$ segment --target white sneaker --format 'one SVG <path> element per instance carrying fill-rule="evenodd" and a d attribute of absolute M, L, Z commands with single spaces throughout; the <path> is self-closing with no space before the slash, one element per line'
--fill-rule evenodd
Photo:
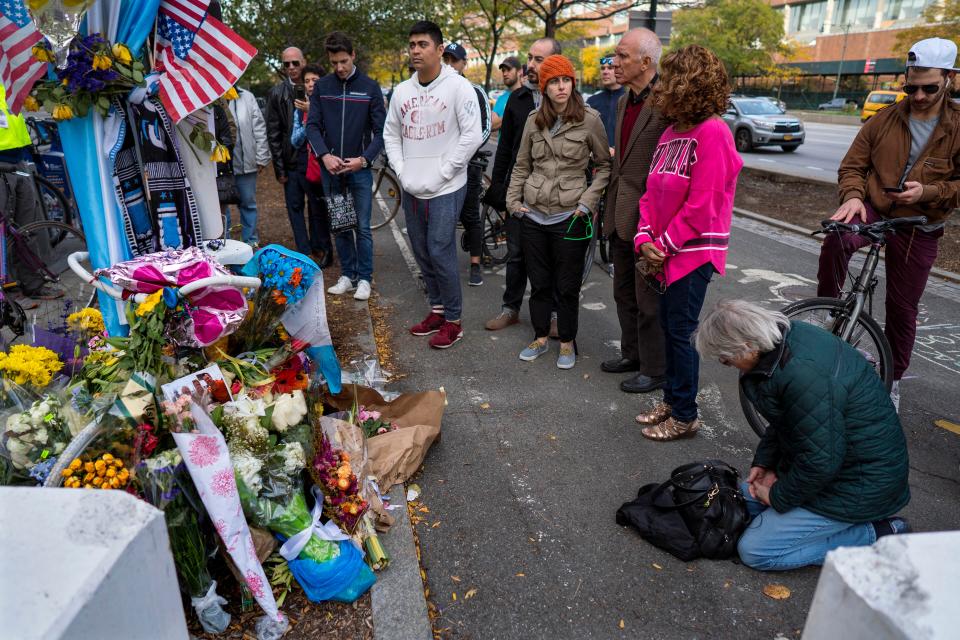
<path fill-rule="evenodd" d="M 890 394 L 890 398 L 895 408 L 896 413 L 899 414 L 900 397 L 899 380 L 895 380 L 892 385 Z"/>
<path fill-rule="evenodd" d="M 365 301 L 368 300 L 371 294 L 371 286 L 369 282 L 365 280 L 360 280 L 357 286 L 356 292 L 353 296 L 355 300 Z"/>
<path fill-rule="evenodd" d="M 332 286 L 327 289 L 328 293 L 337 295 L 341 295 L 350 291 L 354 290 L 354 286 L 351 280 L 345 276 L 341 276 L 335 285 Z"/>

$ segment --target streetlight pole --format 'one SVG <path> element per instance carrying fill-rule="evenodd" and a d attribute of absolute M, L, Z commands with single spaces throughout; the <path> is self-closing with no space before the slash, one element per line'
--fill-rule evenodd
<path fill-rule="evenodd" d="M 847 39 L 851 25 L 848 23 L 843 26 L 844 36 L 842 46 L 840 60 L 833 95 L 833 100 L 836 100 L 840 85 L 843 65 L 845 58 L 845 53 L 847 46 Z"/>

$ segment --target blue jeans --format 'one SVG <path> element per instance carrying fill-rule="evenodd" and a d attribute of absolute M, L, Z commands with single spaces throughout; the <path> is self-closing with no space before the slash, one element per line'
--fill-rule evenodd
<path fill-rule="evenodd" d="M 284 187 L 286 207 L 298 252 L 308 255 L 322 251 L 328 254 L 332 251 L 333 245 L 329 231 L 329 221 L 321 185 L 307 181 L 305 171 L 296 170 L 288 173 L 288 180 Z M 304 218 L 304 202 L 305 198 L 307 203 L 307 213 L 309 220 L 309 234 Z"/>
<path fill-rule="evenodd" d="M 257 171 L 252 173 L 240 174 L 235 174 L 235 182 L 240 198 L 240 204 L 236 206 L 239 212 L 242 229 L 241 234 L 242 240 L 247 243 L 254 244 L 259 242 L 257 230 L 257 218 L 258 214 L 256 201 Z M 226 226 L 226 236 L 229 237 L 229 231 L 231 224 L 231 208 L 228 204 L 225 208 Z"/>
<path fill-rule="evenodd" d="M 408 193 L 403 192 L 403 205 L 409 241 L 426 286 L 430 305 L 443 307 L 445 319 L 452 322 L 460 319 L 462 311 L 462 293 L 458 270 L 458 260 L 456 234 L 457 224 L 466 194 L 466 185 L 455 192 L 425 200 L 416 198 Z"/>
<path fill-rule="evenodd" d="M 702 308 L 707 287 L 714 271 L 713 264 L 707 263 L 669 285 L 662 296 L 659 312 L 660 322 L 665 338 L 666 382 L 664 389 L 664 402 L 671 407 L 674 419 L 683 422 L 689 422 L 697 418 L 698 410 L 696 399 L 699 379 L 699 357 L 691 342 L 691 336 L 698 326 L 700 312 Z"/>
<path fill-rule="evenodd" d="M 797 508 L 781 513 L 752 498 L 749 493 L 747 482 L 742 482 L 741 486 L 752 521 L 739 540 L 738 549 L 742 563 L 754 569 L 769 571 L 788 570 L 809 565 L 822 565 L 827 552 L 842 546 L 864 546 L 873 544 L 876 540 L 875 528 L 869 523 L 853 524 L 832 519 L 812 512 L 803 508 Z"/>
<path fill-rule="evenodd" d="M 357 214 L 357 229 L 336 234 L 335 242 L 343 275 L 349 278 L 355 284 L 360 280 L 372 281 L 373 267 L 373 243 L 371 227 L 372 192 L 373 174 L 368 168 L 339 176 L 332 175 L 323 166 L 322 171 L 324 192 L 331 195 L 341 191 L 344 185 L 352 194 Z"/>

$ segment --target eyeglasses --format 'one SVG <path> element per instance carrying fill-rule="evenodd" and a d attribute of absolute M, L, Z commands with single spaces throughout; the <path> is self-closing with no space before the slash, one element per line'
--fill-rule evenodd
<path fill-rule="evenodd" d="M 906 84 L 902 88 L 905 94 L 911 95 L 915 94 L 919 90 L 920 90 L 929 95 L 933 95 L 937 93 L 941 90 L 941 86 L 938 84 L 916 85 Z"/>
<path fill-rule="evenodd" d="M 294 60 L 292 61 L 283 61 L 283 66 L 286 67 L 299 67 L 302 63 L 298 60 Z"/>
<path fill-rule="evenodd" d="M 573 241 L 589 240 L 593 237 L 594 229 L 591 217 L 587 215 L 573 215 L 571 219 L 563 239 Z M 585 228 L 585 235 L 582 237 L 570 237 L 571 231 L 578 219 L 583 220 Z"/>

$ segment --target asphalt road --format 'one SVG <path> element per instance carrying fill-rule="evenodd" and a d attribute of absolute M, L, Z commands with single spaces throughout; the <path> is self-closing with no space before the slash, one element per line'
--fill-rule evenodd
<path fill-rule="evenodd" d="M 704 426 L 696 438 L 667 444 L 643 439 L 632 417 L 656 398 L 622 394 L 617 385 L 622 376 L 601 373 L 599 362 L 616 354 L 619 335 L 609 275 L 595 268 L 583 292 L 578 366 L 567 372 L 555 368 L 556 342 L 548 355 L 531 364 L 518 361 L 517 354 L 533 336 L 524 307 L 521 324 L 497 333 L 483 331 L 483 322 L 498 311 L 504 280 L 502 271 L 486 273 L 483 287 L 464 287 L 464 341 L 440 353 L 406 331 L 426 313 L 427 305 L 411 272 L 401 214 L 393 226 L 375 232 L 376 288 L 389 306 L 396 353 L 405 377 L 393 386 L 406 392 L 444 386 L 449 395 L 442 440 L 433 446 L 418 480 L 429 512 L 417 527 L 432 600 L 439 606 L 442 637 L 495 639 L 524 638 L 799 638 L 820 570 L 809 568 L 774 575 L 755 572 L 733 561 L 680 562 L 615 524 L 615 511 L 645 483 L 665 480 L 673 467 L 695 460 L 719 457 L 746 473 L 757 439 L 740 415 L 734 371 L 708 361 L 701 368 L 701 416 Z M 937 284 L 924 297 L 919 341 L 910 375 L 903 383 L 902 418 L 910 449 L 912 501 L 904 512 L 921 532 L 959 528 L 960 436 L 933 425 L 940 417 L 960 424 L 957 393 L 960 371 L 960 288 Z M 722 297 L 743 297 L 777 306 L 813 293 L 817 243 L 739 218 L 733 228 L 728 274 L 710 284 L 707 306 Z M 761 594 L 764 585 L 781 582 L 793 592 L 788 600 L 774 601 Z"/>
<path fill-rule="evenodd" d="M 858 126 L 814 123 L 805 122 L 806 136 L 804 143 L 795 152 L 785 153 L 778 147 L 763 147 L 741 154 L 746 166 L 759 169 L 764 169 L 811 179 L 836 183 L 838 169 L 841 161 L 859 130 Z"/>

